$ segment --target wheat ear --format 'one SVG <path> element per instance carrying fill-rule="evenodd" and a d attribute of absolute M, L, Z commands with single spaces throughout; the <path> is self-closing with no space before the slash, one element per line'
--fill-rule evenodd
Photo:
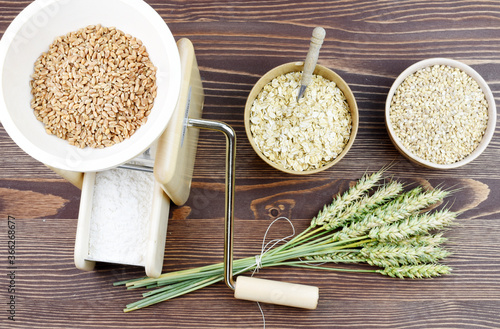
<path fill-rule="evenodd" d="M 392 277 L 405 278 L 413 278 L 411 279 L 420 278 L 429 278 L 451 273 L 451 268 L 445 265 L 439 264 L 423 264 L 421 265 L 408 265 L 397 267 L 388 267 L 381 270 L 377 270 L 378 273 Z"/>
<path fill-rule="evenodd" d="M 380 171 L 369 175 L 365 175 L 351 188 L 342 194 L 338 194 L 334 199 L 332 203 L 324 206 L 322 210 L 320 210 L 316 217 L 312 218 L 310 226 L 312 227 L 324 225 L 328 220 L 328 219 L 336 216 L 352 202 L 360 198 L 364 194 L 377 184 L 377 182 L 381 180 L 384 171 Z"/>
<path fill-rule="evenodd" d="M 422 188 L 418 187 L 402 194 L 397 198 L 376 209 L 369 215 L 359 221 L 343 227 L 342 231 L 336 232 L 333 236 L 333 240 L 336 241 L 362 236 L 366 234 L 371 230 L 377 227 L 404 219 L 416 212 L 425 208 L 441 200 L 449 194 L 448 191 L 437 189 L 422 192 Z M 371 234 L 370 237 L 375 238 Z"/>
<path fill-rule="evenodd" d="M 440 234 L 430 235 L 420 235 L 409 237 L 403 240 L 398 241 L 399 246 L 400 245 L 421 246 L 438 246 L 446 242 L 448 239 L 444 237 L 442 233 L 438 233 Z"/>
<path fill-rule="evenodd" d="M 350 204 L 336 217 L 330 217 L 324 225 L 325 230 L 332 230 L 343 226 L 352 221 L 355 221 L 367 215 L 369 211 L 395 197 L 403 190 L 403 184 L 396 181 L 393 181 L 388 184 L 381 187 L 374 192 L 373 195 L 365 195 L 360 199 Z"/>
<path fill-rule="evenodd" d="M 450 211 L 446 209 L 442 209 L 442 210 L 431 213 L 417 214 L 396 223 L 385 225 L 372 229 L 368 234 L 371 238 L 375 238 L 379 241 L 399 241 L 415 235 L 425 234 L 432 230 L 442 229 L 453 223 L 458 213 Z"/>
<path fill-rule="evenodd" d="M 450 252 L 437 246 L 417 246 L 405 245 L 383 244 L 376 244 L 373 246 L 368 246 L 361 249 L 360 254 L 366 258 L 367 262 L 371 265 L 382 267 L 405 265 L 417 265 L 427 263 L 436 263 L 440 260 L 450 255 Z"/>
<path fill-rule="evenodd" d="M 320 255 L 310 256 L 304 257 L 305 260 L 313 262 L 321 262 L 342 263 L 362 263 L 366 262 L 364 258 L 359 255 L 359 252 L 347 252 L 339 251 L 339 252 Z"/>

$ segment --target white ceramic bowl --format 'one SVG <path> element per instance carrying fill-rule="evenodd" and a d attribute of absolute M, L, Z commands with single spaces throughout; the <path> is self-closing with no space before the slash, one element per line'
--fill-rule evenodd
<path fill-rule="evenodd" d="M 60 169 L 81 172 L 98 171 L 115 167 L 135 157 L 147 149 L 164 131 L 176 105 L 179 93 L 181 77 L 179 52 L 172 34 L 160 15 L 143 0 L 36 0 L 23 10 L 9 26 L 0 42 L 0 121 L 12 139 L 27 153 L 42 163 Z M 36 119 L 30 106 L 32 97 L 29 83 L 35 61 L 49 46 L 57 36 L 61 36 L 89 25 L 113 26 L 141 40 L 145 45 L 153 63 L 158 68 L 157 75 L 158 94 L 153 108 L 146 124 L 139 128 L 131 138 L 113 146 L 102 149 L 80 148 L 69 145 L 67 141 L 58 138 L 45 132 L 43 124 Z"/>
<path fill-rule="evenodd" d="M 431 58 L 415 63 L 402 72 L 393 84 L 388 94 L 385 106 L 385 120 L 387 129 L 392 142 L 401 153 L 410 160 L 423 166 L 435 169 L 450 169 L 459 167 L 469 163 L 475 159 L 485 150 L 492 138 L 495 130 L 497 113 L 494 97 L 489 87 L 483 78 L 472 68 L 465 64 L 455 60 L 444 58 Z M 434 65 L 447 65 L 453 67 L 458 68 L 476 80 L 485 95 L 488 105 L 488 122 L 486 131 L 478 147 L 469 155 L 460 161 L 450 164 L 436 164 L 417 156 L 408 150 L 397 137 L 392 126 L 389 115 L 392 98 L 400 84 L 410 75 L 419 70 Z"/>

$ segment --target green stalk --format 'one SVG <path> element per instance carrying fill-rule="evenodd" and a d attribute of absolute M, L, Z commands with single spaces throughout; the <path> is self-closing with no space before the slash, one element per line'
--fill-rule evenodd
<path fill-rule="evenodd" d="M 169 300 L 200 289 L 224 280 L 224 274 L 217 275 L 200 279 L 196 279 L 180 282 L 170 289 L 167 289 L 172 286 L 169 286 L 157 289 L 154 291 L 148 292 L 143 294 L 143 299 L 132 303 L 128 304 L 124 310 L 124 312 L 129 312 L 150 306 L 157 303 Z M 238 275 L 244 272 L 240 270 L 235 272 L 234 275 Z"/>
<path fill-rule="evenodd" d="M 164 279 L 169 280 L 169 279 L 173 280 L 177 278 L 182 278 L 186 275 L 189 275 L 193 273 L 199 273 L 212 270 L 213 269 L 219 267 L 221 263 L 217 264 L 214 264 L 196 268 L 167 273 L 163 274 L 158 278 L 147 278 L 143 279 L 126 281 L 125 284 L 129 289 L 138 288 L 147 286 L 152 283 L 155 283 Z"/>
<path fill-rule="evenodd" d="M 309 265 L 299 262 L 282 262 L 284 263 L 275 264 L 275 266 L 283 265 L 297 267 L 312 269 L 317 269 L 333 271 L 344 272 L 366 273 L 377 273 L 377 270 L 353 269 L 339 268 L 325 267 L 319 266 Z"/>
<path fill-rule="evenodd" d="M 377 273 L 394 277 L 426 278 L 449 273 L 452 269 L 436 262 L 450 254 L 445 250 L 437 246 L 445 240 L 441 235 L 429 235 L 430 231 L 444 228 L 456 218 L 457 214 L 444 209 L 433 213 L 417 214 L 420 210 L 442 199 L 449 193 L 440 189 L 425 191 L 418 187 L 408 192 L 401 192 L 403 185 L 396 182 L 386 184 L 370 195 L 370 191 L 381 178 L 381 172 L 369 176 L 365 175 L 353 188 L 334 198 L 332 204 L 325 206 L 311 222 L 309 227 L 286 242 L 279 245 L 273 245 L 259 256 L 261 261 L 257 261 L 255 256 L 238 259 L 233 262 L 233 272 L 235 276 L 249 271 L 256 270 L 259 262 L 261 268 L 276 266 L 287 266 L 334 271 L 365 273 Z M 143 299 L 127 305 L 124 311 L 129 312 L 183 295 L 224 280 L 224 263 L 220 263 L 163 274 L 158 278 L 142 278 L 117 282 L 113 285 L 124 285 L 129 289 L 145 287 L 155 289 L 142 294 Z M 318 262 L 325 263 L 367 263 L 380 269 L 350 269 L 319 266 Z M 337 226 L 343 226 L 340 230 L 336 230 Z"/>
<path fill-rule="evenodd" d="M 315 255 L 355 247 L 373 241 L 366 236 L 362 236 L 344 241 L 340 241 L 325 243 L 326 240 L 319 243 L 314 243 L 296 246 L 295 248 L 278 251 L 276 250 L 266 253 L 262 257 L 263 268 L 266 263 L 275 263 L 278 261 L 285 261 L 291 259 L 298 258 L 310 255 Z M 125 285 L 130 289 L 145 287 L 150 285 L 161 286 L 182 281 L 206 277 L 212 275 L 219 275 L 223 273 L 224 263 L 217 263 L 207 266 L 197 268 L 172 272 L 162 275 L 158 278 L 150 278 L 139 280 L 132 280 Z M 243 269 L 250 270 L 256 266 L 255 256 L 241 259 L 235 260 L 233 266 L 235 273 Z"/>
<path fill-rule="evenodd" d="M 186 287 L 189 287 L 195 284 L 201 280 L 204 280 L 205 278 L 199 279 L 201 278 L 199 278 L 195 279 L 187 280 L 168 285 L 167 285 L 160 287 L 156 287 L 156 289 L 152 290 L 149 291 L 142 294 L 142 297 L 147 297 L 160 293 L 170 290 L 179 290 Z"/>
<path fill-rule="evenodd" d="M 327 231 L 317 234 L 313 235 L 312 234 L 322 230 L 322 228 L 320 228 L 304 236 L 300 240 L 293 242 L 295 243 L 288 244 L 288 243 L 281 246 L 279 246 L 268 252 L 268 253 L 273 254 L 280 253 L 290 249 L 295 248 L 301 247 L 313 244 L 318 244 L 322 242 L 330 240 L 330 237 L 326 236 L 325 238 L 324 235 L 329 232 L 325 232 Z M 323 236 L 323 238 L 319 237 Z"/>
<path fill-rule="evenodd" d="M 124 310 L 124 312 L 128 312 L 136 310 L 153 305 L 154 304 L 174 298 L 197 290 L 213 284 L 222 280 L 224 276 L 218 276 L 212 277 L 200 281 L 194 285 L 186 285 L 183 290 L 178 290 L 170 292 L 163 293 L 153 296 L 144 299 L 134 303 L 128 304 Z"/>

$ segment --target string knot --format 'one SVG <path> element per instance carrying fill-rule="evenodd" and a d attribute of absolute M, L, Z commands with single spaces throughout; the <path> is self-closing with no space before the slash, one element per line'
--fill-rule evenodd
<path fill-rule="evenodd" d="M 255 266 L 256 264 L 255 270 L 258 270 L 262 268 L 262 256 L 264 255 L 260 254 L 262 255 L 255 255 Z"/>
<path fill-rule="evenodd" d="M 277 244 L 281 242 L 286 242 L 288 238 L 294 237 L 295 233 L 295 229 L 293 223 L 288 218 L 284 217 L 278 217 L 271 223 L 269 225 L 265 233 L 263 240 L 260 254 L 255 256 L 255 267 L 253 274 L 263 267 L 262 260 L 263 256 Z M 270 241 L 266 244 L 265 240 L 266 242 L 267 235 L 270 229 L 274 223 L 282 219 L 288 221 L 288 222 L 292 228 L 292 234 L 283 238 L 275 239 Z"/>

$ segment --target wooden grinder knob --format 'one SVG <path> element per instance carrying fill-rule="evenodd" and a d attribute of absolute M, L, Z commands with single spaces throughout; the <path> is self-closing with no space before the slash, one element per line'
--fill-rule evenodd
<path fill-rule="evenodd" d="M 243 276 L 238 276 L 236 280 L 234 297 L 238 299 L 295 307 L 309 309 L 316 309 L 319 297 L 319 287 L 289 283 Z"/>

